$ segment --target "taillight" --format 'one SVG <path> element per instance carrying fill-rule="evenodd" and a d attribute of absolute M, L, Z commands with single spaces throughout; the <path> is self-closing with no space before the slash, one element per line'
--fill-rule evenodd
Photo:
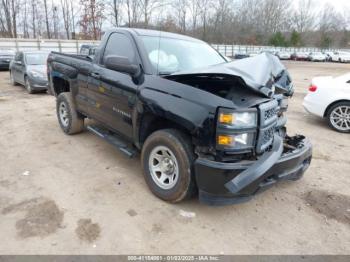
<path fill-rule="evenodd" d="M 316 92 L 317 90 L 317 86 L 316 85 L 312 85 L 309 87 L 309 91 L 312 92 Z"/>

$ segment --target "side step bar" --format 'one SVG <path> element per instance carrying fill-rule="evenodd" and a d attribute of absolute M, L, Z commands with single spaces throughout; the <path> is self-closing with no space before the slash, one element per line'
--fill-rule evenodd
<path fill-rule="evenodd" d="M 136 153 L 136 151 L 127 145 L 117 134 L 113 133 L 108 130 L 98 126 L 89 125 L 88 127 L 87 125 L 87 130 L 98 136 L 117 148 L 119 150 L 130 158 L 134 157 Z"/>

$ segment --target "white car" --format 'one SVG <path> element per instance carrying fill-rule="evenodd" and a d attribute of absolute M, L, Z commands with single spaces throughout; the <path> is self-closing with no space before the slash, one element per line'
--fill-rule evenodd
<path fill-rule="evenodd" d="M 291 54 L 287 52 L 281 51 L 282 52 L 277 52 L 276 55 L 280 60 L 289 60 L 291 58 Z"/>
<path fill-rule="evenodd" d="M 310 60 L 316 62 L 316 61 L 325 62 L 327 58 L 327 57 L 324 53 L 318 52 L 311 52 L 309 56 Z"/>
<path fill-rule="evenodd" d="M 332 61 L 345 63 L 350 62 L 350 53 L 344 52 L 334 52 L 334 53 L 331 58 L 332 58 Z"/>
<path fill-rule="evenodd" d="M 310 113 L 323 118 L 326 118 L 330 126 L 334 129 L 340 132 L 346 133 L 350 133 L 350 73 L 337 77 L 317 77 L 313 79 L 307 95 L 304 99 L 303 105 L 306 110 Z"/>

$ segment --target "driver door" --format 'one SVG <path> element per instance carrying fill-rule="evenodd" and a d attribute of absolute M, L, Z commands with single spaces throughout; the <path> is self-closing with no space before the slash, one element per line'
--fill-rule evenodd
<path fill-rule="evenodd" d="M 132 112 L 135 104 L 138 85 L 134 83 L 132 77 L 128 74 L 108 69 L 104 65 L 105 56 L 112 55 L 127 57 L 132 63 L 141 64 L 134 43 L 128 35 L 118 32 L 111 34 L 108 40 L 102 57 L 100 63 L 95 65 L 89 78 L 88 85 L 88 96 L 93 105 L 90 109 L 91 116 L 105 125 L 127 138 L 132 140 L 133 134 Z"/>

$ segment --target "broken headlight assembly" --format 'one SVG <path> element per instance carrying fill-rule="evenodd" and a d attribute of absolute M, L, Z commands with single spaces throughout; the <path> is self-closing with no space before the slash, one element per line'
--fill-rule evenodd
<path fill-rule="evenodd" d="M 238 151 L 240 153 L 249 151 L 253 149 L 255 142 L 257 126 L 258 118 L 256 109 L 249 109 L 242 111 L 241 110 L 237 111 L 221 108 L 218 113 L 217 124 L 216 141 L 217 149 L 222 150 L 234 152 Z"/>

